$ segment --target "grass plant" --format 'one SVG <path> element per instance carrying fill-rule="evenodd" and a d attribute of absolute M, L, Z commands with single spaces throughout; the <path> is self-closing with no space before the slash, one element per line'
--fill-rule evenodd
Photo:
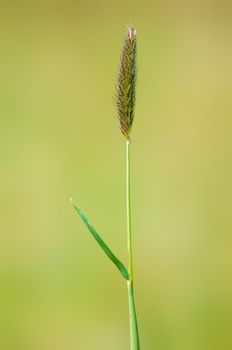
<path fill-rule="evenodd" d="M 120 129 L 126 141 L 126 198 L 127 220 L 127 236 L 128 258 L 128 268 L 120 261 L 90 223 L 84 213 L 71 201 L 74 208 L 77 213 L 81 218 L 96 241 L 108 257 L 117 268 L 127 283 L 129 312 L 130 330 L 130 350 L 140 350 L 137 319 L 134 296 L 133 258 L 132 249 L 132 237 L 131 214 L 131 176 L 130 158 L 131 140 L 130 135 L 134 117 L 135 109 L 136 84 L 137 72 L 136 56 L 137 48 L 137 34 L 135 28 L 131 27 L 127 31 L 122 50 L 118 75 L 116 99 L 117 112 Z"/>

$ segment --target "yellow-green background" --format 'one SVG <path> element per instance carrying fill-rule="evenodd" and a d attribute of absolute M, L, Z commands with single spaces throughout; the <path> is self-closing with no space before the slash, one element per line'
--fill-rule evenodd
<path fill-rule="evenodd" d="M 0 27 L 0 277 L 0 350 L 82 350 L 86 349 L 114 350 L 129 349 L 129 336 L 126 283 L 100 250 L 70 205 L 69 199 L 71 195 L 118 256 L 126 263 L 125 168 L 125 142 L 118 129 L 114 104 L 115 84 L 120 52 L 127 24 L 134 24 L 138 32 L 138 63 L 139 69 L 136 112 L 132 136 L 132 175 L 133 231 L 137 307 L 142 350 L 228 350 L 232 348 L 232 273 L 232 203 L 232 161 L 232 92 L 231 7 L 229 2 L 191 1 L 35 1 L 1 2 Z"/>

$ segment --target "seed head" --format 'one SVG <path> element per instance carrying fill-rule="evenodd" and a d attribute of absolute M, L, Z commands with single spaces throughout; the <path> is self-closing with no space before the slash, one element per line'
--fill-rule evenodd
<path fill-rule="evenodd" d="M 131 27 L 127 31 L 123 46 L 120 60 L 120 64 L 118 76 L 117 89 L 116 101 L 117 107 L 117 111 L 120 127 L 122 133 L 128 140 L 130 133 L 134 117 L 136 88 L 137 67 L 136 60 L 137 40 L 137 36 L 135 28 Z"/>

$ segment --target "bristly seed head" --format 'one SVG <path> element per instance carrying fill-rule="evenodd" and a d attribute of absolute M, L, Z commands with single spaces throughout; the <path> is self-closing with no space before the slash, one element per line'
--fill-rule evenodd
<path fill-rule="evenodd" d="M 126 138 L 129 139 L 130 132 L 131 130 L 134 117 L 136 90 L 137 66 L 136 60 L 137 42 L 137 38 L 136 29 L 131 26 L 128 30 L 125 38 L 121 55 L 117 87 L 117 93 L 116 100 L 118 117 L 121 131 Z"/>

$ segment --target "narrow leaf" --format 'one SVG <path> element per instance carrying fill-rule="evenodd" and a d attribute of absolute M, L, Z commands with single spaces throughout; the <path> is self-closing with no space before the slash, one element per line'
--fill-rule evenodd
<path fill-rule="evenodd" d="M 70 199 L 74 209 L 81 218 L 85 224 L 96 241 L 103 250 L 105 253 L 113 263 L 118 269 L 124 278 L 127 280 L 129 279 L 129 275 L 127 270 L 125 266 L 123 264 L 113 253 L 94 228 L 89 222 L 87 218 L 81 210 L 73 203 L 72 199 Z"/>

